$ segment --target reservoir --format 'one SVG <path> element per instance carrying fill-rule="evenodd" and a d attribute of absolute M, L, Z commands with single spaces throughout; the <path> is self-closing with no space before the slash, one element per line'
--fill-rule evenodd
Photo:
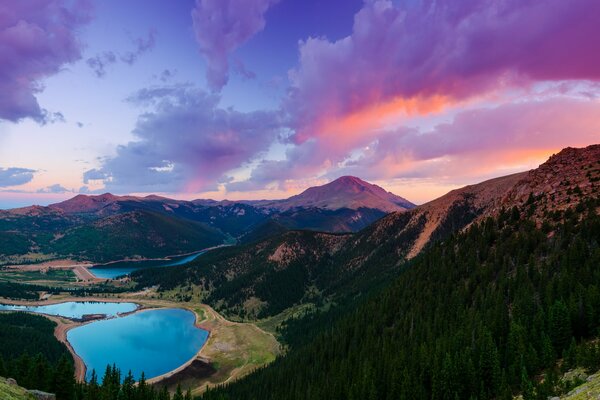
<path fill-rule="evenodd" d="M 173 257 L 165 260 L 153 260 L 131 261 L 122 261 L 104 265 L 100 265 L 92 267 L 88 270 L 96 277 L 102 279 L 114 279 L 120 276 L 127 275 L 134 271 L 141 269 L 149 268 L 168 267 L 186 264 L 204 253 L 203 251 L 189 255 Z"/>
<path fill-rule="evenodd" d="M 137 381 L 143 371 L 148 379 L 166 373 L 179 367 L 194 357 L 208 338 L 208 332 L 195 326 L 195 316 L 191 311 L 180 309 L 158 309 L 143 311 L 122 317 L 97 321 L 67 331 L 67 338 L 74 350 L 83 360 L 86 366 L 86 379 L 90 378 L 93 368 L 101 380 L 107 365 L 116 364 L 121 370 L 124 377 L 130 369 Z"/>
<path fill-rule="evenodd" d="M 56 316 L 60 316 L 73 319 L 82 319 L 83 315 L 99 314 L 103 314 L 109 317 L 113 317 L 117 315 L 134 311 L 138 308 L 138 304 L 123 302 L 119 303 L 113 302 L 66 302 L 61 303 L 37 306 L 12 305 L 0 304 L 0 311 L 26 311 Z"/>

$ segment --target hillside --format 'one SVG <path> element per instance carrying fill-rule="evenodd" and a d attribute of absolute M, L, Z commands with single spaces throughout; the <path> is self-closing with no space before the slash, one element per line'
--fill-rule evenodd
<path fill-rule="evenodd" d="M 327 289 L 338 277 L 333 259 L 351 236 L 303 231 L 291 231 L 255 244 L 245 246 L 225 248 L 212 251 L 201 257 L 202 261 L 191 263 L 183 267 L 137 271 L 131 275 L 140 287 L 150 286 L 159 283 L 162 290 L 169 290 L 188 282 L 198 285 L 204 293 L 202 300 L 231 315 L 254 318 L 276 314 L 300 302 L 314 302 L 321 298 L 320 292 Z"/>
<path fill-rule="evenodd" d="M 0 377 L 0 392 L 3 400 L 35 400 L 35 397 L 31 394 L 25 389 L 12 382 L 7 381 L 7 379 Z"/>
<path fill-rule="evenodd" d="M 203 256 L 186 266 L 173 270 L 169 277 L 156 275 L 154 271 L 141 271 L 133 276 L 140 286 L 160 285 L 163 290 L 191 284 L 198 285 L 203 294 L 202 299 L 228 315 L 253 318 L 274 315 L 285 305 L 290 306 L 306 303 L 320 304 L 334 302 L 366 292 L 400 271 L 405 260 L 413 258 L 431 243 L 438 242 L 488 217 L 496 217 L 506 210 L 518 207 L 525 217 L 532 218 L 539 228 L 545 219 L 576 204 L 583 199 L 595 196 L 600 192 L 600 146 L 591 146 L 584 149 L 565 149 L 535 170 L 494 179 L 453 191 L 438 199 L 408 211 L 390 214 L 354 235 L 336 239 L 335 252 L 329 251 L 323 240 L 324 234 L 312 232 L 283 233 L 265 240 Z M 289 263 L 279 257 L 277 251 L 284 247 L 295 263 Z M 284 287 L 289 289 L 262 291 L 262 286 Z M 278 284 L 268 285 L 272 278 Z"/>
<path fill-rule="evenodd" d="M 157 257 L 174 254 L 186 253 L 221 244 L 225 238 L 219 231 L 200 223 L 169 217 L 159 213 L 144 211 L 133 211 L 103 218 L 84 225 L 68 229 L 61 235 L 47 244 L 47 251 L 67 256 L 73 256 L 99 262 L 128 258 Z"/>
<path fill-rule="evenodd" d="M 313 399 L 334 398 L 403 399 L 510 399 L 521 392 L 526 399 L 544 399 L 564 393 L 556 377 L 560 375 L 560 369 L 578 366 L 595 371 L 600 367 L 597 356 L 599 349 L 595 340 L 600 326 L 600 275 L 597 267 L 600 263 L 600 200 L 597 191 L 572 195 L 567 209 L 562 199 L 555 203 L 555 210 L 549 213 L 546 195 L 477 220 L 464 231 L 430 245 L 419 255 L 410 260 L 389 287 L 357 307 L 345 308 L 343 312 L 308 316 L 288 323 L 300 329 L 284 329 L 283 334 L 303 336 L 301 341 L 288 338 L 289 343 L 304 343 L 292 347 L 286 356 L 243 380 L 208 392 L 202 399 Z M 548 215 L 540 226 L 536 215 Z"/>

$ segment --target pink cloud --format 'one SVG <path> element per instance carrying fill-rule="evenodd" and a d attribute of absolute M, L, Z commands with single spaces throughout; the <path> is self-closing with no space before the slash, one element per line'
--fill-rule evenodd
<path fill-rule="evenodd" d="M 530 162 L 544 160 L 549 154 L 568 146 L 582 147 L 600 141 L 600 102 L 562 98 L 556 98 L 541 101 L 507 104 L 494 108 L 469 110 L 459 113 L 452 122 L 439 125 L 429 131 L 405 128 L 393 131 L 383 132 L 369 147 L 360 158 L 348 163 L 342 170 L 346 173 L 359 173 L 369 179 L 414 178 L 429 178 L 450 177 L 459 182 L 463 179 L 483 176 L 511 169 L 523 170 Z"/>
<path fill-rule="evenodd" d="M 526 158 L 570 145 L 598 142 L 598 103 L 563 100 L 508 105 L 491 110 L 482 109 L 462 113 L 449 126 L 440 126 L 430 133 L 402 129 L 389 133 L 387 123 L 401 124 L 413 115 L 429 115 L 443 111 L 450 105 L 476 108 L 482 98 L 514 88 L 528 88 L 539 82 L 598 82 L 600 78 L 600 3 L 594 0 L 545 0 L 485 0 L 481 1 L 425 0 L 414 2 L 395 2 L 383 0 L 368 0 L 355 16 L 352 34 L 335 42 L 324 38 L 310 38 L 300 43 L 298 66 L 289 73 L 291 86 L 283 107 L 290 117 L 292 133 L 285 161 L 264 161 L 253 171 L 249 182 L 229 184 L 232 189 L 260 187 L 273 182 L 285 185 L 287 180 L 324 174 L 332 176 L 344 168 L 351 169 L 350 173 L 372 179 L 400 175 L 413 176 L 438 175 L 451 171 L 451 164 L 461 173 L 457 158 L 471 157 L 474 174 L 481 167 L 490 171 L 502 163 L 513 165 L 519 157 Z M 497 164 L 481 162 L 484 153 L 500 156 L 497 148 L 508 148 Z M 357 161 L 352 155 L 370 145 L 372 149 Z"/>
<path fill-rule="evenodd" d="M 356 156 L 351 157 L 344 143 L 338 143 L 332 138 L 313 138 L 289 148 L 285 160 L 261 162 L 252 172 L 249 180 L 242 182 L 233 182 L 227 185 L 229 191 L 255 190 L 276 181 L 282 190 L 293 180 L 317 176 L 333 178 L 343 175 L 355 175 L 370 180 L 394 179 L 441 180 L 462 184 L 527 169 L 545 160 L 550 154 L 568 146 L 583 146 L 600 142 L 600 103 L 596 100 L 581 100 L 557 97 L 540 101 L 509 103 L 493 108 L 475 108 L 458 113 L 451 122 L 445 123 L 425 131 L 415 128 L 403 127 L 392 130 L 377 130 L 365 135 L 366 140 Z"/>
<path fill-rule="evenodd" d="M 600 80 L 600 2 L 593 0 L 551 0 L 543 1 L 521 0 L 485 1 L 427 0 L 397 4 L 383 0 L 371 0 L 356 14 L 352 35 L 333 42 L 323 38 L 310 38 L 300 44 L 300 65 L 289 73 L 292 86 L 285 106 L 294 117 L 295 140 L 298 144 L 311 137 L 332 134 L 323 128 L 324 122 L 358 113 L 364 109 L 404 99 L 411 99 L 426 102 L 433 97 L 454 101 L 465 99 L 500 88 L 525 85 L 536 81 L 559 80 Z M 344 137 L 344 131 L 332 133 Z"/>
<path fill-rule="evenodd" d="M 0 65 L 0 119 L 15 121 L 28 117 L 34 118 L 40 122 L 45 122 L 47 112 L 40 107 L 35 94 L 42 90 L 40 80 L 56 73 L 66 64 L 78 60 L 81 56 L 81 46 L 76 33 L 78 28 L 90 20 L 91 5 L 87 0 L 70 1 L 58 0 L 34 0 L 30 1 L 0 1 Z"/>
<path fill-rule="evenodd" d="M 193 25 L 200 52 L 204 55 L 208 64 L 206 75 L 210 88 L 215 91 L 221 90 L 228 80 L 229 74 L 229 56 L 234 50 L 253 36 L 264 29 L 265 23 L 264 15 L 271 5 L 275 4 L 278 0 L 246 0 L 242 1 L 230 0 L 196 0 L 196 4 L 192 12 Z"/>

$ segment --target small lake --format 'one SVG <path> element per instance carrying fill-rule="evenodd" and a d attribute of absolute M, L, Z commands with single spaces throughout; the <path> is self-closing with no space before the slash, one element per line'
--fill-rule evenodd
<path fill-rule="evenodd" d="M 127 261 L 117 262 L 105 265 L 94 266 L 89 269 L 92 274 L 98 278 L 103 279 L 114 279 L 120 276 L 127 275 L 134 271 L 147 268 L 171 267 L 185 264 L 193 260 L 205 252 L 203 251 L 185 256 L 172 257 L 165 260 L 153 260 L 131 261 Z"/>
<path fill-rule="evenodd" d="M 102 377 L 107 365 L 116 364 L 121 370 L 124 377 L 130 369 L 136 380 L 140 377 L 142 370 L 147 378 L 155 377 L 177 368 L 193 358 L 208 338 L 208 332 L 195 327 L 195 316 L 191 311 L 180 309 L 158 309 L 144 311 L 118 318 L 97 321 L 73 329 L 67 332 L 67 338 L 75 351 L 83 360 L 87 368 L 86 379 L 90 378 L 92 369 L 95 369 L 98 376 Z"/>
<path fill-rule="evenodd" d="M 37 306 L 32 306 L 14 305 L 0 304 L 0 311 L 26 311 L 75 319 L 81 319 L 84 315 L 95 314 L 104 314 L 108 317 L 113 317 L 119 314 L 135 311 L 139 306 L 134 303 L 130 303 L 122 302 L 118 303 L 114 302 L 66 302 L 61 303 Z"/>

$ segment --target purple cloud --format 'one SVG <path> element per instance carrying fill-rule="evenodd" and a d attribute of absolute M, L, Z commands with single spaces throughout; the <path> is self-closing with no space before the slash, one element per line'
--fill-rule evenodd
<path fill-rule="evenodd" d="M 34 175 L 37 171 L 32 169 L 20 168 L 10 167 L 12 168 L 0 168 L 0 187 L 5 187 L 16 186 L 25 184 L 29 182 L 33 179 Z"/>
<path fill-rule="evenodd" d="M 29 1 L 0 1 L 0 65 L 0 119 L 16 122 L 21 119 L 29 117 L 41 122 L 45 121 L 44 111 L 37 102 L 36 94 L 43 90 L 40 80 L 58 72 L 67 64 L 80 60 L 82 46 L 77 37 L 78 28 L 90 21 L 91 15 L 90 2 L 85 0 L 66 1 L 62 0 L 33 0 Z"/>
<path fill-rule="evenodd" d="M 448 105 L 498 90 L 528 87 L 534 82 L 600 81 L 600 6 L 600 2 L 593 0 L 549 0 L 542 2 L 530 0 L 477 1 L 425 0 L 406 2 L 369 0 L 355 16 L 352 34 L 334 42 L 324 38 L 310 38 L 300 43 L 298 66 L 289 72 L 291 86 L 282 104 L 293 130 L 285 160 L 262 162 L 253 170 L 249 181 L 229 184 L 229 190 L 254 189 L 275 182 L 282 186 L 287 181 L 348 167 L 353 154 L 370 145 L 381 143 L 380 152 L 391 148 L 401 157 L 407 157 L 407 151 L 438 151 L 448 156 L 456 142 L 458 149 L 485 146 L 493 142 L 489 137 L 482 142 L 481 132 L 491 132 L 490 127 L 475 126 L 464 130 L 446 130 L 444 135 L 406 135 L 404 140 L 398 139 L 399 131 L 391 136 L 381 127 L 387 113 L 433 108 L 439 110 Z M 552 126 L 543 126 L 548 132 L 526 130 L 536 144 L 543 142 L 569 144 L 567 140 L 557 141 Z M 378 173 L 384 176 L 388 170 L 374 155 L 371 161 L 364 159 L 354 165 L 354 173 L 362 176 L 368 173 L 369 161 L 379 165 Z M 560 109 L 551 102 L 543 105 L 564 117 Z M 586 131 L 589 142 L 597 141 L 580 125 L 579 135 Z M 388 171 L 400 171 L 398 163 L 392 163 Z M 520 105 L 511 113 L 525 112 L 527 107 Z M 597 126 L 589 121 L 594 114 L 587 113 L 589 126 Z M 495 131 L 493 135 L 504 137 L 503 132 Z M 457 120 L 457 126 L 466 127 L 464 122 Z M 541 105 L 534 109 L 543 114 Z M 589 107 L 596 108 L 597 103 L 589 103 Z M 394 159 L 390 153 L 385 160 Z"/>
<path fill-rule="evenodd" d="M 482 1 L 424 0 L 413 2 L 394 2 L 382 0 L 367 1 L 355 17 L 352 35 L 333 42 L 323 38 L 310 38 L 300 44 L 300 65 L 289 73 L 292 87 L 285 106 L 294 117 L 297 143 L 322 134 L 321 127 L 324 120 L 353 114 L 372 106 L 381 105 L 399 99 L 428 99 L 439 95 L 450 101 L 461 100 L 503 87 L 523 86 L 535 81 L 600 80 L 600 3 L 596 0 L 550 0 L 544 1 L 524 0 Z"/>
<path fill-rule="evenodd" d="M 207 68 L 206 77 L 210 88 L 214 91 L 220 91 L 228 81 L 229 56 L 234 50 L 253 36 L 264 29 L 265 23 L 264 15 L 271 6 L 279 0 L 246 0 L 242 2 L 234 0 L 196 0 L 196 4 L 192 12 L 192 18 L 196 38 L 200 51 L 207 61 Z"/>
<path fill-rule="evenodd" d="M 108 190 L 119 192 L 164 192 L 185 191 L 192 192 L 215 189 L 216 183 L 222 179 L 224 173 L 241 166 L 266 150 L 277 136 L 281 127 L 280 114 L 273 112 L 259 112 L 243 113 L 230 109 L 222 109 L 217 106 L 221 98 L 184 85 L 169 87 L 160 87 L 141 90 L 128 99 L 132 103 L 149 107 L 153 110 L 142 114 L 137 123 L 134 133 L 138 140 L 117 148 L 116 157 L 104 160 L 101 167 L 84 173 L 84 184 L 94 180 L 102 180 Z"/>

